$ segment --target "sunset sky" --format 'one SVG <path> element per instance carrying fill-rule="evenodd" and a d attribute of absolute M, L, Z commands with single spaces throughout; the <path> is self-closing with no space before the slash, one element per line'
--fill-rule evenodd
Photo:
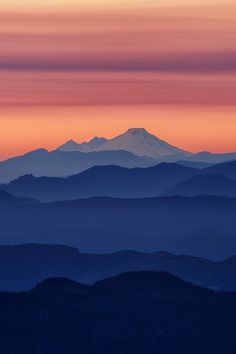
<path fill-rule="evenodd" d="M 52 149 L 72 138 L 78 141 L 87 140 L 95 135 L 111 137 L 130 127 L 144 127 L 153 133 L 175 145 L 190 151 L 209 150 L 215 152 L 236 151 L 236 6 L 234 1 L 226 2 L 222 0 L 148 0 L 144 1 L 130 0 L 20 0 L 9 0 L 0 5 L 0 160 L 40 147 Z"/>

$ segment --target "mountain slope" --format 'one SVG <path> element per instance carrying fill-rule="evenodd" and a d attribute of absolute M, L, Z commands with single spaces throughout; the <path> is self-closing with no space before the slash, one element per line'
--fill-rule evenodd
<path fill-rule="evenodd" d="M 222 175 L 218 174 L 207 174 L 205 175 L 199 175 L 191 177 L 191 178 L 177 184 L 169 189 L 162 194 L 165 196 L 169 196 L 178 195 L 182 196 L 191 197 L 203 195 L 212 195 L 232 197 L 236 197 L 236 181 Z"/>
<path fill-rule="evenodd" d="M 116 150 L 123 150 L 131 152 L 138 156 L 147 156 L 157 158 L 162 158 L 168 156 L 174 155 L 183 157 L 191 155 L 191 154 L 171 145 L 164 141 L 151 134 L 143 128 L 131 128 L 121 135 L 117 136 L 110 140 L 103 138 L 93 138 L 90 142 L 86 143 L 78 144 L 72 141 L 68 142 L 59 148 L 59 150 L 68 151 L 85 151 L 89 152 L 93 151 Z"/>
<path fill-rule="evenodd" d="M 205 174 L 221 174 L 229 178 L 236 180 L 236 159 L 235 161 L 231 161 L 218 164 L 207 168 L 202 171 Z"/>
<path fill-rule="evenodd" d="M 2 203 L 14 200 L 16 199 L 10 194 L 3 190 L 0 190 L 0 203 Z"/>
<path fill-rule="evenodd" d="M 180 161 L 176 161 L 176 163 L 184 166 L 195 168 L 201 170 L 211 166 L 213 165 L 211 163 L 201 162 L 188 161 L 187 159 L 187 161 L 179 160 Z"/>
<path fill-rule="evenodd" d="M 199 172 L 195 169 L 175 164 L 162 163 L 153 167 L 145 168 L 139 168 L 129 169 L 116 166 L 97 166 L 76 175 L 66 178 L 35 177 L 31 175 L 27 175 L 19 178 L 11 182 L 7 185 L 2 185 L 1 188 L 18 196 L 26 196 L 36 198 L 43 201 L 70 200 L 80 198 L 86 198 L 94 196 L 105 196 L 125 198 L 156 197 L 166 189 L 171 187 L 175 184 L 188 178 Z"/>
<path fill-rule="evenodd" d="M 34 205 L 39 203 L 38 201 L 31 198 L 21 197 L 18 198 L 12 195 L 5 191 L 1 190 L 0 191 L 0 207 L 19 206 L 30 205 Z"/>

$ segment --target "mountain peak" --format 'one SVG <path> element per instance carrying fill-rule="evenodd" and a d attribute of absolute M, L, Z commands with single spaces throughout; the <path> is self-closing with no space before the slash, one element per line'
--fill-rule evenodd
<path fill-rule="evenodd" d="M 157 158 L 162 158 L 167 156 L 171 156 L 180 154 L 182 156 L 186 155 L 186 152 L 162 140 L 156 136 L 150 133 L 144 128 L 131 128 L 127 130 L 127 131 L 120 135 L 115 137 L 107 142 L 104 146 L 107 150 L 113 150 L 117 149 L 129 151 L 138 156 L 145 156 Z"/>
<path fill-rule="evenodd" d="M 27 182 L 31 181 L 35 179 L 35 176 L 33 174 L 29 173 L 27 174 L 25 174 L 18 177 L 10 182 L 9 185 L 12 185 L 16 183 Z"/>
<path fill-rule="evenodd" d="M 97 136 L 93 138 L 88 142 L 82 143 L 82 144 L 86 150 L 87 147 L 88 151 L 91 149 L 94 149 L 95 150 L 100 147 L 108 141 L 106 138 L 102 137 L 97 137 Z"/>
<path fill-rule="evenodd" d="M 183 297 L 204 296 L 213 295 L 214 293 L 212 290 L 206 289 L 196 285 L 187 282 L 173 275 L 163 271 L 159 272 L 151 271 L 136 271 L 123 273 L 97 282 L 96 281 L 95 286 L 105 289 L 133 294 L 137 296 L 141 295 L 142 296 L 146 295 L 150 297 L 163 296 L 177 297 L 179 296 Z"/>
<path fill-rule="evenodd" d="M 88 142 L 85 142 L 81 144 L 76 143 L 73 141 L 68 142 L 64 145 L 59 148 L 59 150 L 68 151 L 77 151 L 90 152 L 94 151 L 117 150 L 123 150 L 128 151 L 138 156 L 145 156 L 159 159 L 165 157 L 175 156 L 178 155 L 183 158 L 190 154 L 182 150 L 177 147 L 173 146 L 154 135 L 148 132 L 145 128 L 139 127 L 129 128 L 129 129 L 123 133 L 111 139 L 110 140 L 102 137 L 95 137 Z"/>
<path fill-rule="evenodd" d="M 33 290 L 35 291 L 39 290 L 43 290 L 62 291 L 74 291 L 83 290 L 88 288 L 88 286 L 84 285 L 67 278 L 61 278 L 57 277 L 59 278 L 48 278 L 44 280 L 38 284 L 36 286 Z"/>
<path fill-rule="evenodd" d="M 88 142 L 93 143 L 102 143 L 107 141 L 107 139 L 103 137 L 97 137 L 97 136 L 93 138 Z"/>
<path fill-rule="evenodd" d="M 75 141 L 71 139 L 72 140 L 69 140 L 64 144 L 59 147 L 58 150 L 67 151 L 74 151 L 74 148 L 76 151 L 76 149 L 79 144 Z"/>
<path fill-rule="evenodd" d="M 126 132 L 126 133 L 130 133 L 134 135 L 146 133 L 149 134 L 147 130 L 144 128 L 129 128 Z"/>

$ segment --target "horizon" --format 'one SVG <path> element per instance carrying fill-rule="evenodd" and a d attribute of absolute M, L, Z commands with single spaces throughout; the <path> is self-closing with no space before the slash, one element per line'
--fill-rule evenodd
<path fill-rule="evenodd" d="M 149 134 L 154 136 L 158 139 L 163 141 L 166 143 L 178 148 L 182 149 L 182 148 L 178 146 L 173 144 L 169 141 L 164 138 L 159 136 L 155 134 L 151 131 L 150 130 L 140 126 L 141 127 L 129 127 L 128 129 L 124 130 L 121 131 L 116 134 L 109 137 L 108 136 L 100 135 L 96 135 L 88 137 L 86 140 L 80 139 L 79 138 L 75 139 L 70 138 L 68 139 L 63 141 L 53 148 L 48 148 L 45 146 L 39 146 L 34 149 L 30 150 L 23 151 L 22 153 L 14 155 L 8 156 L 0 161 L 5 161 L 9 159 L 24 155 L 28 153 L 40 150 L 45 150 L 49 152 L 52 152 L 58 149 L 64 145 L 70 142 L 73 142 L 79 145 L 79 144 L 88 143 L 94 139 L 99 138 L 104 138 L 108 140 L 109 141 L 119 136 L 123 135 L 129 131 L 132 130 L 143 130 Z M 217 151 L 203 150 L 196 151 L 184 150 L 188 153 L 195 154 L 207 152 L 213 154 L 236 153 L 236 148 L 235 150 L 222 152 Z"/>

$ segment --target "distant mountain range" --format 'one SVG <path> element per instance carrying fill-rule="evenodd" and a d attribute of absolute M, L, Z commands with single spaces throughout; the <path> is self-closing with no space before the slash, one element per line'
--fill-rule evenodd
<path fill-rule="evenodd" d="M 172 354 L 176 353 L 187 354 L 217 354 L 222 353 L 233 354 L 236 350 L 235 334 L 236 318 L 236 302 L 235 293 L 216 292 L 191 284 L 165 272 L 129 272 L 99 282 L 92 286 L 81 284 L 66 278 L 52 278 L 43 280 L 29 292 L 15 293 L 9 292 L 0 294 L 1 342 L 1 352 L 9 354 L 18 353 L 30 354 L 34 353 L 61 354 L 93 354 L 97 353 L 112 354 L 146 353 L 151 354 L 159 353 Z"/>
<path fill-rule="evenodd" d="M 6 246 L 0 246 L 0 291 L 21 291 L 30 289 L 43 280 L 50 277 L 66 277 L 76 281 L 88 284 L 126 272 L 135 271 L 164 271 L 177 276 L 189 282 L 208 288 L 224 291 L 236 291 L 236 256 L 220 261 L 211 261 L 207 259 L 184 255 L 176 255 L 165 252 L 154 252 L 150 253 L 138 252 L 129 250 L 106 254 L 95 254 L 81 253 L 76 249 L 71 247 L 59 245 L 32 245 Z"/>
<path fill-rule="evenodd" d="M 160 249 L 164 249 L 174 253 L 183 253 L 215 259 L 227 257 L 236 254 L 236 243 L 235 232 L 236 228 L 235 207 L 235 198 L 205 196 L 196 198 L 176 197 L 167 197 L 144 199 L 128 199 L 96 198 L 32 205 L 5 207 L 1 207 L 0 220 L 0 244 L 40 243 L 59 243 L 78 247 L 84 252 L 110 252 L 128 249 L 149 252 Z"/>
<path fill-rule="evenodd" d="M 225 162 L 230 161 L 236 160 L 236 152 L 228 153 L 221 153 L 223 154 L 216 153 L 212 153 L 205 151 L 207 152 L 201 152 L 194 154 L 188 158 L 188 160 L 194 162 L 207 163 L 216 164 Z"/>
<path fill-rule="evenodd" d="M 6 183 L 25 174 L 32 174 L 36 176 L 59 176 L 64 177 L 81 172 L 96 165 L 116 165 L 124 167 L 148 167 L 153 165 L 156 163 L 153 159 L 145 157 L 138 157 L 127 151 L 106 151 L 86 153 L 82 152 L 71 152 L 55 151 L 49 152 L 43 148 L 18 157 L 12 158 L 6 161 L 0 162 L 0 183 Z"/>
<path fill-rule="evenodd" d="M 18 197 L 26 197 L 38 199 L 45 202 L 64 200 L 69 200 L 99 196 L 103 196 L 123 198 L 139 198 L 156 197 L 161 195 L 168 196 L 174 195 L 189 196 L 211 195 L 232 197 L 236 197 L 236 161 L 233 161 L 205 168 L 199 169 L 173 163 L 162 163 L 152 167 L 146 168 L 135 168 L 131 169 L 114 166 L 97 166 L 87 170 L 79 174 L 65 178 L 51 177 L 35 177 L 32 175 L 26 175 L 14 180 L 8 184 L 0 185 L 0 189 L 8 192 Z"/>
<path fill-rule="evenodd" d="M 72 151 L 89 152 L 109 150 L 109 151 L 116 150 L 122 150 L 129 151 L 138 156 L 147 156 L 155 158 L 160 162 L 176 162 L 179 160 L 183 160 L 201 165 L 210 164 L 215 164 L 227 161 L 236 160 L 236 152 L 222 154 L 205 151 L 194 154 L 174 146 L 150 133 L 145 128 L 131 128 L 122 134 L 110 139 L 96 137 L 87 142 L 80 143 L 70 140 L 58 148 L 58 150 L 70 152 Z M 196 167 L 195 165 L 190 167 Z"/>
<path fill-rule="evenodd" d="M 155 197 L 159 195 L 174 185 L 191 177 L 200 172 L 190 167 L 174 164 L 163 163 L 153 167 L 145 168 L 139 168 L 129 169 L 116 166 L 108 166 L 94 167 L 79 174 L 66 178 L 35 177 L 32 175 L 27 175 L 19 178 L 11 182 L 7 185 L 0 185 L 0 189 L 7 191 L 17 196 L 25 196 L 38 199 L 42 201 L 46 201 L 71 200 L 81 198 L 86 198 L 96 196 L 104 196 L 124 198 L 132 198 Z"/>
<path fill-rule="evenodd" d="M 236 153 L 224 154 L 199 153 L 195 155 L 171 145 L 140 128 L 133 128 L 112 139 L 98 138 L 79 144 L 71 140 L 53 152 L 41 149 L 1 162 L 0 169 L 0 352 L 10 354 L 21 353 L 68 354 L 131 354 L 155 353 L 176 354 L 234 354 L 236 350 L 235 334 L 236 312 Z"/>
<path fill-rule="evenodd" d="M 179 164 L 198 169 L 209 167 L 210 165 L 227 161 L 236 160 L 236 153 L 224 154 L 213 154 L 206 152 L 195 154 L 190 153 L 173 146 L 149 133 L 144 128 L 131 128 L 126 132 L 110 140 L 103 138 L 95 138 L 88 142 L 80 144 L 70 141 L 65 144 L 54 151 L 50 152 L 44 149 L 39 149 L 17 157 L 0 162 L 0 183 L 7 183 L 25 174 L 33 174 L 34 176 L 65 177 L 77 174 L 95 166 L 114 165 L 122 167 L 131 168 L 139 167 L 146 168 L 164 162 L 179 162 Z"/>
<path fill-rule="evenodd" d="M 187 156 L 191 155 L 191 154 L 183 150 L 171 145 L 164 141 L 149 133 L 146 129 L 142 128 L 131 128 L 124 133 L 109 140 L 104 138 L 94 138 L 88 142 L 85 142 L 81 144 L 77 143 L 72 140 L 59 147 L 59 150 L 64 151 L 77 151 L 86 152 L 101 151 L 110 150 L 108 151 L 117 150 L 125 150 L 133 153 L 138 156 L 147 156 L 155 158 L 162 158 L 166 156 Z"/>

